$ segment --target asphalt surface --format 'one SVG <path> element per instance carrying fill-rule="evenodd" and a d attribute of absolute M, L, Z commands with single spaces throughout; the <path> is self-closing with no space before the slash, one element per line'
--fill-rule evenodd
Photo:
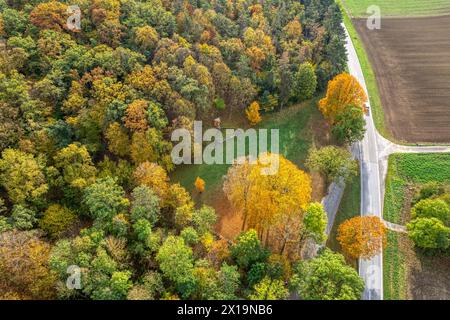
<path fill-rule="evenodd" d="M 371 112 L 365 116 L 366 124 L 366 133 L 364 139 L 360 142 L 359 153 L 358 157 L 360 161 L 361 171 L 361 216 L 376 216 L 382 219 L 382 188 L 379 164 L 378 147 L 377 140 L 378 134 L 376 131 L 373 120 L 371 116 Z M 363 295 L 363 299 L 368 300 L 383 300 L 383 268 L 382 253 L 381 253 L 368 260 L 364 259 L 359 259 L 359 273 L 366 285 Z M 357 54 L 346 28 L 347 42 L 346 46 L 347 50 L 349 73 L 357 79 L 365 91 L 368 97 L 367 88 Z M 370 101 L 368 105 L 370 110 Z"/>

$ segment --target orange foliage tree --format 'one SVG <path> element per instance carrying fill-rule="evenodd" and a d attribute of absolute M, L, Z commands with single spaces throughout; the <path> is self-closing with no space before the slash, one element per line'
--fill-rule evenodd
<path fill-rule="evenodd" d="M 339 226 L 337 239 L 339 242 L 345 254 L 353 258 L 362 258 L 367 259 L 372 257 L 381 252 L 382 248 L 386 247 L 386 227 L 379 217 L 371 216 L 366 216 L 364 217 L 355 217 L 345 221 Z"/>
<path fill-rule="evenodd" d="M 205 181 L 199 177 L 197 177 L 194 183 L 195 186 L 198 192 L 199 191 L 200 193 L 204 192 L 205 188 Z"/>
<path fill-rule="evenodd" d="M 136 100 L 129 104 L 126 110 L 126 115 L 123 120 L 126 127 L 133 131 L 145 131 L 148 127 L 147 114 L 148 102 L 144 100 Z"/>
<path fill-rule="evenodd" d="M 337 114 L 343 110 L 346 106 L 351 104 L 363 108 L 365 103 L 367 102 L 367 96 L 364 91 L 364 90 L 355 77 L 349 74 L 339 74 L 334 79 L 330 80 L 328 84 L 326 97 L 319 101 L 319 108 L 323 115 L 329 122 L 333 123 Z"/>

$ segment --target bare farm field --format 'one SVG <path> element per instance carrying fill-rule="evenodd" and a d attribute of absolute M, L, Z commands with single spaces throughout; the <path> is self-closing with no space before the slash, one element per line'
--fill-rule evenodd
<path fill-rule="evenodd" d="M 408 143 L 450 143 L 450 15 L 438 17 L 412 18 L 382 18 L 381 30 L 369 30 L 366 26 L 366 19 L 354 19 L 353 22 L 363 42 L 376 76 L 382 104 L 385 114 L 386 125 L 396 140 Z"/>

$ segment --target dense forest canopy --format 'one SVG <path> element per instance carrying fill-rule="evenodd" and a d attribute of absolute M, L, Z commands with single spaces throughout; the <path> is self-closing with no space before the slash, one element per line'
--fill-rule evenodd
<path fill-rule="evenodd" d="M 232 242 L 221 239 L 214 232 L 215 210 L 207 206 L 197 207 L 184 187 L 170 183 L 167 174 L 172 170 L 170 133 L 176 128 L 191 128 L 193 121 L 236 115 L 245 116 L 245 108 L 257 101 L 263 112 L 270 112 L 310 98 L 325 89 L 328 81 L 345 70 L 346 56 L 340 10 L 333 0 L 280 1 L 230 0 L 150 0 L 144 1 L 126 0 L 16 1 L 0 0 L 0 297 L 15 299 L 39 298 L 154 299 L 160 298 L 231 299 L 239 297 L 257 299 L 271 298 L 282 299 L 288 296 L 287 284 L 293 272 L 298 275 L 294 287 L 301 294 L 317 267 L 328 262 L 323 257 L 292 269 L 297 259 L 273 251 L 252 228 Z M 79 291 L 66 288 L 67 270 L 72 265 L 80 267 L 83 286 Z M 68 27 L 69 5 L 81 9 L 80 30 Z M 349 277 L 356 289 L 347 296 L 358 298 L 361 285 L 359 277 Z M 341 257 L 334 257 L 333 267 L 351 273 Z M 323 212 L 317 207 L 314 216 L 321 226 Z"/>

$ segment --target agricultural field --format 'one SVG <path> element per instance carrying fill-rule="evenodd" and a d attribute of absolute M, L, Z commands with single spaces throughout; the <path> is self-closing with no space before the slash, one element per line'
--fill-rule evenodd
<path fill-rule="evenodd" d="M 385 299 L 450 299 L 450 261 L 448 257 L 426 255 L 419 250 L 415 249 L 413 244 L 406 234 L 388 232 L 388 246 L 384 251 L 384 293 Z M 450 188 L 450 154 L 395 154 L 390 157 L 386 188 L 384 211 L 384 219 L 391 222 L 404 225 L 410 221 L 411 203 L 415 193 L 427 182 L 438 182 L 446 184 Z"/>
<path fill-rule="evenodd" d="M 343 0 L 345 6 L 351 13 L 353 17 L 368 17 L 367 8 L 372 5 L 376 5 L 380 7 L 382 16 L 388 17 L 401 16 L 435 16 L 450 13 L 450 2 L 446 0 L 375 0 Z"/>
<path fill-rule="evenodd" d="M 448 53 L 450 49 L 450 40 L 446 26 L 450 26 L 450 16 L 440 16 L 442 17 L 422 18 L 383 19 L 381 30 L 367 30 L 365 19 L 353 19 L 353 23 L 364 45 L 370 62 L 375 74 L 385 116 L 386 125 L 395 140 L 407 143 L 450 143 L 450 77 L 450 58 Z"/>

